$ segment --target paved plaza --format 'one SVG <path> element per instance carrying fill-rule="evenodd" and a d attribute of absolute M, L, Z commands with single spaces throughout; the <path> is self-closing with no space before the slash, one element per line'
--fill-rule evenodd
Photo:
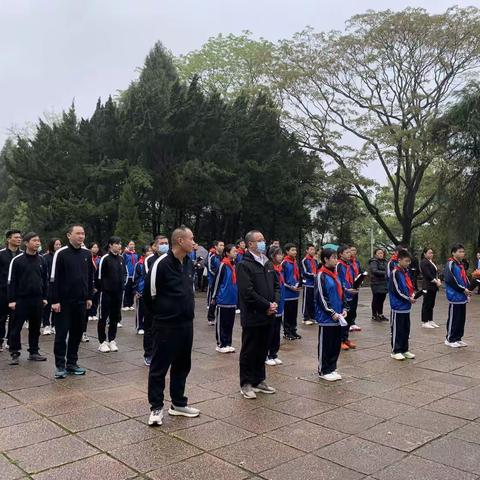
<path fill-rule="evenodd" d="M 370 291 L 363 288 L 360 299 L 359 322 L 364 331 L 352 335 L 359 348 L 341 354 L 339 369 L 345 380 L 334 385 L 322 383 L 316 374 L 317 327 L 300 327 L 301 341 L 283 344 L 280 353 L 284 366 L 268 367 L 268 382 L 279 390 L 276 395 L 262 396 L 253 401 L 240 398 L 238 381 L 238 353 L 223 355 L 215 352 L 214 328 L 207 325 L 204 296 L 198 297 L 192 370 L 187 389 L 190 403 L 201 409 L 201 417 L 194 419 L 165 417 L 163 427 L 151 428 L 146 425 L 149 411 L 146 394 L 148 369 L 143 365 L 142 338 L 134 333 L 133 314 L 126 315 L 118 339 L 120 353 L 99 354 L 96 338 L 81 346 L 79 363 L 89 369 L 86 376 L 55 381 L 53 377 L 53 337 L 41 337 L 41 350 L 49 355 L 48 362 L 40 364 L 29 363 L 24 353 L 19 367 L 8 366 L 8 351 L 0 354 L 0 480 L 32 478 L 38 480 L 121 480 L 125 479 L 192 480 L 238 480 L 243 479 L 302 480 L 313 479 L 336 480 L 376 479 L 381 480 L 467 480 L 480 478 L 480 297 L 475 296 L 469 308 L 465 340 L 471 344 L 468 348 L 451 349 L 443 345 L 447 310 L 443 291 L 438 302 L 436 320 L 443 328 L 434 330 L 420 329 L 421 302 L 415 306 L 412 321 L 411 350 L 418 355 L 414 361 L 397 362 L 389 358 L 388 324 L 371 323 L 369 312 Z M 239 350 L 240 329 L 238 315 L 233 345 Z M 96 322 L 90 322 L 89 335 L 95 336 Z"/>

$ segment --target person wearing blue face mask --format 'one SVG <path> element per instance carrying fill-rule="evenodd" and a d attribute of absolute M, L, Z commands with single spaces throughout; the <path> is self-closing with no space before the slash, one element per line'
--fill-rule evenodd
<path fill-rule="evenodd" d="M 266 256 L 266 243 L 261 232 L 254 230 L 246 234 L 245 239 L 248 250 L 245 254 L 242 261 L 237 267 L 237 282 L 242 330 L 242 343 L 240 355 L 240 383 L 242 396 L 247 399 L 255 399 L 257 393 L 268 394 L 273 394 L 277 391 L 266 383 L 265 359 L 268 353 L 271 337 L 271 332 L 280 299 L 280 284 L 272 263 Z"/>

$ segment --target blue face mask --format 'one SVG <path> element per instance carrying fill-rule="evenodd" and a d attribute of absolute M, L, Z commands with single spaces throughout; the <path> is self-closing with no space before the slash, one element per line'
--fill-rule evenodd
<path fill-rule="evenodd" d="M 266 245 L 265 241 L 261 241 L 257 242 L 257 248 L 260 253 L 264 254 L 266 251 Z"/>
<path fill-rule="evenodd" d="M 159 244 L 158 250 L 159 254 L 163 254 L 168 253 L 169 249 L 169 245 L 167 244 L 161 244 L 160 246 Z"/>

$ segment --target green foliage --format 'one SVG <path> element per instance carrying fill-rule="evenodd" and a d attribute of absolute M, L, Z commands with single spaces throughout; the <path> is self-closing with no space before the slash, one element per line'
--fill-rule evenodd
<path fill-rule="evenodd" d="M 123 187 L 118 206 L 118 218 L 115 231 L 115 235 L 119 236 L 125 245 L 131 240 L 138 241 L 141 236 L 141 231 L 142 229 L 138 213 L 138 208 L 136 202 L 136 195 L 132 184 L 128 180 Z"/>

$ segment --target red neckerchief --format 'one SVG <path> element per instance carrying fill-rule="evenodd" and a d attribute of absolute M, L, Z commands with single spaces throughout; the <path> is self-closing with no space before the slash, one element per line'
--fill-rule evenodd
<path fill-rule="evenodd" d="M 316 275 L 317 273 L 317 266 L 314 257 L 308 254 L 305 257 L 305 258 L 310 264 L 311 272 Z"/>
<path fill-rule="evenodd" d="M 285 285 L 284 284 L 284 279 L 282 265 L 280 264 L 273 264 L 273 267 L 274 269 L 277 273 L 280 285 L 281 286 Z"/>
<path fill-rule="evenodd" d="M 464 281 L 466 286 L 468 285 L 468 277 L 463 263 L 459 262 L 455 259 L 453 258 L 449 258 L 449 261 L 451 261 L 455 262 L 460 269 L 461 276 Z"/>
<path fill-rule="evenodd" d="M 352 287 L 353 285 L 354 280 L 352 277 L 352 273 L 350 267 L 351 266 L 344 261 L 345 260 L 339 259 L 338 262 L 339 263 L 345 267 L 346 271 L 346 280 Z"/>
<path fill-rule="evenodd" d="M 132 266 L 135 266 L 137 260 L 136 259 L 136 255 L 135 251 L 125 250 L 124 254 L 125 252 L 126 254 L 131 256 L 131 260 Z"/>
<path fill-rule="evenodd" d="M 415 292 L 415 290 L 410 276 L 406 270 L 399 266 L 396 266 L 394 270 L 401 272 L 404 275 L 410 298 Z"/>
<path fill-rule="evenodd" d="M 97 269 L 97 265 L 96 262 L 98 258 L 98 255 L 92 255 L 92 262 L 95 269 Z"/>
<path fill-rule="evenodd" d="M 213 246 L 211 249 L 210 247 L 209 253 L 213 255 L 216 255 L 216 250 Z"/>
<path fill-rule="evenodd" d="M 353 268 L 355 277 L 357 277 L 358 276 L 360 272 L 359 271 L 358 265 L 356 257 L 352 257 L 351 262 L 351 264 Z"/>
<path fill-rule="evenodd" d="M 320 273 L 323 273 L 334 279 L 336 283 L 337 292 L 339 296 L 340 299 L 343 300 L 343 289 L 341 284 L 338 279 L 337 274 L 328 268 L 324 266 L 323 265 L 320 269 Z"/>
<path fill-rule="evenodd" d="M 394 253 L 394 255 L 393 253 L 390 259 L 390 261 L 394 261 L 397 262 L 398 260 L 398 253 Z"/>
<path fill-rule="evenodd" d="M 244 255 L 245 253 L 245 249 L 237 248 L 237 254 Z"/>
<path fill-rule="evenodd" d="M 145 263 L 145 257 L 143 256 L 142 255 L 138 261 L 138 263 L 143 264 Z"/>
<path fill-rule="evenodd" d="M 294 273 L 294 278 L 297 283 L 300 279 L 300 274 L 299 270 L 298 265 L 294 258 L 293 258 L 288 255 L 286 257 L 285 255 L 284 261 L 293 265 Z"/>
<path fill-rule="evenodd" d="M 222 263 L 229 267 L 232 273 L 232 281 L 235 286 L 236 283 L 236 271 L 234 267 L 231 262 L 231 261 L 228 257 L 224 257 L 221 262 Z"/>

